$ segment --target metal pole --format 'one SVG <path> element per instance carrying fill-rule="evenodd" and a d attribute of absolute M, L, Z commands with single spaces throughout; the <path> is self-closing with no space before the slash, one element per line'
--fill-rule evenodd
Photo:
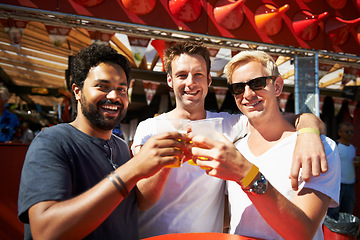
<path fill-rule="evenodd" d="M 295 67 L 294 65 L 295 71 L 295 81 L 294 94 L 295 110 L 295 114 L 299 114 L 300 110 L 299 99 L 299 75 L 298 70 L 299 72 L 298 65 L 299 67 L 298 60 L 298 54 L 296 54 L 294 55 L 295 61 Z"/>
<path fill-rule="evenodd" d="M 319 81 L 319 64 L 318 53 L 315 53 L 315 115 L 318 117 L 320 117 L 320 99 L 319 101 L 320 96 Z"/>

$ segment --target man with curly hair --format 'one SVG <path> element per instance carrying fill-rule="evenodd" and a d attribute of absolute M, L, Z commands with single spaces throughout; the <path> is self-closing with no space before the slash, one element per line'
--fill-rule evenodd
<path fill-rule="evenodd" d="M 138 239 L 137 208 L 143 208 L 146 198 L 136 197 L 144 195 L 135 187 L 136 182 L 143 178 L 151 176 L 161 169 L 166 165 L 173 164 L 181 153 L 182 143 L 177 140 L 183 137 L 180 133 L 169 133 L 156 136 L 148 141 L 138 155 L 130 160 L 130 155 L 128 146 L 123 140 L 112 133 L 112 129 L 119 124 L 126 113 L 129 102 L 127 91 L 130 79 L 130 68 L 128 60 L 108 45 L 98 45 L 94 44 L 80 51 L 73 61 L 71 77 L 72 87 L 77 103 L 77 115 L 74 121 L 47 128 L 38 134 L 32 142 L 27 153 L 22 172 L 18 203 L 18 217 L 25 225 L 25 239 L 118 239 Z"/>

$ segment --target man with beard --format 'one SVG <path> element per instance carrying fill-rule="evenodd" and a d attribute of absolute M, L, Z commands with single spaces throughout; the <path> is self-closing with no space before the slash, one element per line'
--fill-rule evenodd
<path fill-rule="evenodd" d="M 22 171 L 18 203 L 19 219 L 25 223 L 25 238 L 51 239 L 138 239 L 137 214 L 137 209 L 148 205 L 142 193 L 134 186 L 140 179 L 151 176 L 168 164 L 172 164 L 180 157 L 183 146 L 181 142 L 182 135 L 177 133 L 170 133 L 154 136 L 143 148 L 138 155 L 130 160 L 130 154 L 127 144 L 117 136 L 112 134 L 112 130 L 121 120 L 125 116 L 129 102 L 127 90 L 130 79 L 130 67 L 127 59 L 109 46 L 105 45 L 93 45 L 84 49 L 74 58 L 71 77 L 72 87 L 77 103 L 77 115 L 74 122 L 61 124 L 45 129 L 33 140 L 28 150 Z"/>

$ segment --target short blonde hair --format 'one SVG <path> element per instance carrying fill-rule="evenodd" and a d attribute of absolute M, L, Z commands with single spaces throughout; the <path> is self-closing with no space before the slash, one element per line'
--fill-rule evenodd
<path fill-rule="evenodd" d="M 243 51 L 234 56 L 225 67 L 224 70 L 225 76 L 226 74 L 227 81 L 230 85 L 232 82 L 232 75 L 236 68 L 241 65 L 244 64 L 255 61 L 255 62 L 259 62 L 266 70 L 268 74 L 272 76 L 279 77 L 280 75 L 278 68 L 274 60 L 270 55 L 263 51 L 255 50 L 246 50 L 248 51 Z"/>

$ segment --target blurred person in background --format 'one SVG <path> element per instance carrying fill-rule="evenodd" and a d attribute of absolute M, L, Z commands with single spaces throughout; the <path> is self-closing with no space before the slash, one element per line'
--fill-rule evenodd
<path fill-rule="evenodd" d="M 12 113 L 5 109 L 7 103 L 10 98 L 10 94 L 8 90 L 5 86 L 0 86 L 0 142 L 4 143 L 9 142 L 13 140 L 14 135 L 19 127 L 19 120 L 17 116 L 13 113 Z"/>
<path fill-rule="evenodd" d="M 341 167 L 341 178 L 340 197 L 339 206 L 335 208 L 329 208 L 327 214 L 330 217 L 337 220 L 340 212 L 345 213 L 353 214 L 353 209 L 354 211 L 356 197 L 355 192 L 355 184 L 356 180 L 355 171 L 355 166 L 359 166 L 359 159 L 356 155 L 356 149 L 351 143 L 354 133 L 354 129 L 353 125 L 349 122 L 340 122 L 338 129 L 338 133 L 339 137 L 336 142 L 337 142 L 338 149 L 340 157 Z"/>
<path fill-rule="evenodd" d="M 34 132 L 30 129 L 29 122 L 25 121 L 21 124 L 22 135 L 21 136 L 21 143 L 27 144 L 32 142 L 31 141 L 34 139 L 35 135 Z"/>

